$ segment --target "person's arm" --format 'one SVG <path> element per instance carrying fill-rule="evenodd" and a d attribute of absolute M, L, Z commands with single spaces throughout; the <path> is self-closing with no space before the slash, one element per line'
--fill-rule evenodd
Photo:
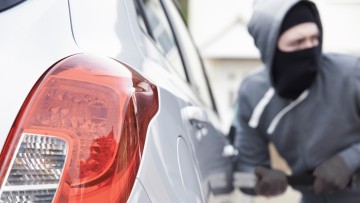
<path fill-rule="evenodd" d="M 345 150 L 340 153 L 339 155 L 343 160 L 351 173 L 353 173 L 359 169 L 360 167 L 360 143 L 357 143 Z"/>
<path fill-rule="evenodd" d="M 316 177 L 313 187 L 313 191 L 318 194 L 327 193 L 346 188 L 351 180 L 352 175 L 358 170 L 360 169 L 360 143 L 354 143 L 353 145 L 342 151 L 323 163 L 315 169 L 314 173 L 315 179 Z M 350 81 L 351 95 L 355 95 L 355 104 L 357 105 L 356 109 L 360 110 L 360 59 L 357 60 L 354 71 L 349 76 L 348 81 Z M 360 112 L 357 113 L 360 115 Z"/>
<path fill-rule="evenodd" d="M 236 111 L 235 120 L 233 124 L 235 128 L 234 147 L 238 150 L 238 155 L 235 160 L 235 171 L 253 173 L 256 166 L 261 166 L 270 167 L 270 158 L 268 148 L 268 142 L 267 138 L 259 133 L 257 129 L 251 128 L 248 123 L 251 117 L 254 106 L 249 103 L 249 100 L 246 95 L 248 90 L 245 85 L 242 85 L 239 91 Z"/>
<path fill-rule="evenodd" d="M 360 168 L 360 143 L 354 143 L 352 146 L 347 149 L 346 149 L 339 154 L 339 155 L 344 161 L 349 168 L 350 172 L 354 172 Z M 353 84 L 351 88 L 354 88 L 355 93 L 356 104 L 358 105 L 357 108 L 360 111 L 360 60 L 359 58 L 355 66 L 355 70 L 352 74 L 353 77 L 355 77 L 355 78 L 351 78 L 353 82 L 352 84 Z M 358 111 L 359 118 L 360 120 L 360 112 L 359 113 Z M 360 137 L 360 133 L 359 131 L 359 135 Z"/>
<path fill-rule="evenodd" d="M 235 127 L 234 147 L 239 151 L 235 161 L 234 171 L 254 173 L 258 179 L 255 188 L 239 188 L 244 193 L 250 195 L 254 195 L 273 196 L 281 194 L 286 190 L 287 185 L 287 179 L 285 173 L 277 170 L 272 170 L 270 167 L 270 157 L 268 148 L 269 140 L 256 129 L 252 128 L 248 124 L 253 110 L 246 95 L 245 87 L 242 87 L 239 92 L 236 111 L 236 118 L 233 124 Z"/>

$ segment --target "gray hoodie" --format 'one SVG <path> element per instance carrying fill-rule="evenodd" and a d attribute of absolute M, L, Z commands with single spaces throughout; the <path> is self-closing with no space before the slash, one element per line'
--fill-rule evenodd
<path fill-rule="evenodd" d="M 254 12 L 248 27 L 257 47 L 261 53 L 261 58 L 264 64 L 263 68 L 250 75 L 242 82 L 238 95 L 238 105 L 235 124 L 236 130 L 234 145 L 240 150 L 236 162 L 236 170 L 251 172 L 258 165 L 270 166 L 268 143 L 272 142 L 291 168 L 293 174 L 302 174 L 313 170 L 322 163 L 337 154 L 343 158 L 350 169 L 354 172 L 360 168 L 360 59 L 352 56 L 329 54 L 323 54 L 321 58 L 320 69 L 312 86 L 293 101 L 281 98 L 272 87 L 272 80 L 270 71 L 277 42 L 278 34 L 283 18 L 290 9 L 301 0 L 262 0 L 254 6 Z M 313 3 L 308 2 L 312 6 L 316 7 Z"/>

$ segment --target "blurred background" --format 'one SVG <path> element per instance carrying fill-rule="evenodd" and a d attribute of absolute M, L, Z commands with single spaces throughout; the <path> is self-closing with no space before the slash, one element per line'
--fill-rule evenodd
<path fill-rule="evenodd" d="M 217 104 L 220 116 L 223 122 L 223 130 L 226 132 L 229 128 L 233 115 L 232 109 L 236 95 L 237 90 L 244 76 L 254 69 L 261 65 L 258 52 L 247 30 L 247 23 L 251 16 L 253 0 L 178 0 L 182 9 L 191 33 L 205 63 L 210 81 Z M 313 0 L 316 4 L 319 10 L 322 20 L 324 31 L 324 43 L 323 50 L 326 52 L 333 52 L 360 55 L 360 26 L 357 25 L 360 18 L 360 0 Z M 285 194 L 279 197 L 273 198 L 254 198 L 243 195 L 237 190 L 233 192 L 230 196 L 212 197 L 211 202 L 222 203 L 229 203 L 233 202 L 244 203 L 298 203 L 301 197 L 299 193 L 289 188 Z M 285 162 L 279 157 L 271 145 L 273 167 L 281 169 L 288 172 L 289 170 Z"/>

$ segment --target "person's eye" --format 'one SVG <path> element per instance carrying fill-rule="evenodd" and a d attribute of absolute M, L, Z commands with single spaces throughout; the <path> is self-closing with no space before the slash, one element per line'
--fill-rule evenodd
<path fill-rule="evenodd" d="M 313 36 L 311 40 L 314 42 L 318 42 L 319 40 L 319 36 Z"/>
<path fill-rule="evenodd" d="M 312 36 L 310 39 L 313 46 L 315 46 L 319 45 L 320 38 L 317 34 L 316 36 Z"/>
<path fill-rule="evenodd" d="M 293 42 L 293 46 L 297 46 L 295 47 L 301 46 L 304 42 L 306 40 L 302 39 L 299 39 Z"/>

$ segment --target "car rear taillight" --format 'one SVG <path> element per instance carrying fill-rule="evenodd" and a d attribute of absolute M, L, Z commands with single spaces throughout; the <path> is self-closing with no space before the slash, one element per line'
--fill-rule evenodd
<path fill-rule="evenodd" d="M 157 88 L 139 74 L 120 62 L 107 58 L 100 58 L 88 55 L 75 55 L 58 62 L 43 75 L 30 93 L 21 110 L 10 132 L 0 156 L 0 202 L 38 201 L 55 202 L 126 202 L 131 191 L 139 166 L 148 126 L 158 110 L 158 101 Z"/>

